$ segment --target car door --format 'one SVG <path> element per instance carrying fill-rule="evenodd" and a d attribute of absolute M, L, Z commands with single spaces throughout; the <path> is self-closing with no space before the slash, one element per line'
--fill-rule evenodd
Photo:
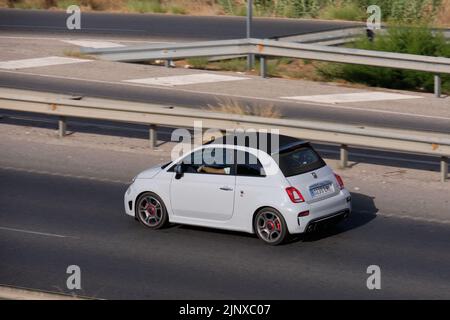
<path fill-rule="evenodd" d="M 236 156 L 237 163 L 236 168 L 236 182 L 235 205 L 235 215 L 244 216 L 251 216 L 260 205 L 266 201 L 269 197 L 273 196 L 273 189 L 275 186 L 267 183 L 267 177 L 262 165 L 255 155 L 242 151 L 237 151 Z"/>
<path fill-rule="evenodd" d="M 183 159 L 182 162 L 184 173 L 180 179 L 172 178 L 170 190 L 172 212 L 175 216 L 208 220 L 225 221 L 231 219 L 233 214 L 235 187 L 236 178 L 234 170 L 234 163 L 233 150 L 229 148 L 206 146 L 204 148 L 192 153 Z"/>

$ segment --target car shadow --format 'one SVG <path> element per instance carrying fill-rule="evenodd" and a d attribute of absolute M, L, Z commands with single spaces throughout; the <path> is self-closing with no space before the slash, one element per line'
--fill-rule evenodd
<path fill-rule="evenodd" d="M 378 208 L 375 206 L 374 197 L 358 193 L 351 193 L 352 197 L 352 205 L 353 207 L 352 212 L 348 218 L 334 226 L 330 226 L 309 234 L 305 234 L 293 237 L 288 243 L 299 242 L 297 241 L 309 242 L 313 242 L 317 241 L 356 229 L 369 223 L 377 217 Z"/>
<path fill-rule="evenodd" d="M 353 210 L 349 218 L 334 226 L 318 231 L 312 233 L 295 236 L 291 236 L 290 239 L 283 245 L 287 245 L 298 242 L 313 242 L 347 232 L 365 225 L 369 223 L 376 218 L 378 210 L 375 205 L 373 197 L 358 193 L 352 193 L 352 198 Z M 187 230 L 193 230 L 199 232 L 204 232 L 210 234 L 220 234 L 240 237 L 241 239 L 250 238 L 256 239 L 257 235 L 239 232 L 196 226 L 173 224 L 171 224 L 165 228 L 166 232 L 171 232 L 170 230 L 176 229 Z"/>

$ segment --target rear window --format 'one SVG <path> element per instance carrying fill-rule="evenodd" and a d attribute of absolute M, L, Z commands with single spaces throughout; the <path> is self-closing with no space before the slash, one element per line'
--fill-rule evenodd
<path fill-rule="evenodd" d="M 302 145 L 302 146 L 284 151 L 279 154 L 278 164 L 285 177 L 289 177 L 298 175 L 313 171 L 323 167 L 326 165 L 323 159 L 319 155 L 311 146 L 307 145 Z"/>

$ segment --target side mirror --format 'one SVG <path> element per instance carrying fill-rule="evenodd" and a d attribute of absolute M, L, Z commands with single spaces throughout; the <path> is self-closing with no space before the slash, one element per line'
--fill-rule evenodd
<path fill-rule="evenodd" d="M 182 164 L 177 164 L 175 168 L 175 174 L 176 172 L 175 179 L 177 179 L 177 180 L 182 178 L 184 174 L 184 172 Z"/>

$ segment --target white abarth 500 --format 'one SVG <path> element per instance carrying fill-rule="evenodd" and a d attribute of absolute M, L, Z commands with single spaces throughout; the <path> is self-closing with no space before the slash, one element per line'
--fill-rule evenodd
<path fill-rule="evenodd" d="M 168 223 L 192 225 L 254 233 L 265 242 L 272 245 L 280 244 L 291 234 L 299 234 L 312 231 L 324 224 L 334 224 L 347 217 L 351 211 L 351 195 L 344 187 L 342 179 L 332 171 L 309 143 L 290 137 L 278 135 L 276 147 L 260 148 L 251 146 L 236 135 L 222 137 L 195 149 L 190 153 L 165 165 L 154 167 L 144 171 L 134 178 L 124 197 L 126 214 L 134 217 L 149 229 L 160 229 Z M 269 134 L 269 140 L 273 141 L 274 136 Z"/>

